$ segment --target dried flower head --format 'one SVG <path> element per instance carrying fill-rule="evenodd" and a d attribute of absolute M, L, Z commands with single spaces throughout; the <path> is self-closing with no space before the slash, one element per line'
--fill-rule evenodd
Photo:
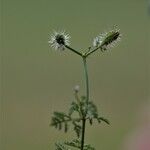
<path fill-rule="evenodd" d="M 118 29 L 114 29 L 108 32 L 104 32 L 106 33 L 101 34 L 97 37 L 95 38 L 93 42 L 93 46 L 96 47 L 101 46 L 99 47 L 103 50 L 106 50 L 112 47 L 121 39 L 121 35 L 119 30 Z"/>
<path fill-rule="evenodd" d="M 51 46 L 53 48 L 57 50 L 57 49 L 64 50 L 65 49 L 65 45 L 69 45 L 70 43 L 69 38 L 70 40 L 70 36 L 69 35 L 65 33 L 65 31 L 58 32 L 54 31 L 54 32 L 51 36 L 49 41 L 48 42 Z"/>

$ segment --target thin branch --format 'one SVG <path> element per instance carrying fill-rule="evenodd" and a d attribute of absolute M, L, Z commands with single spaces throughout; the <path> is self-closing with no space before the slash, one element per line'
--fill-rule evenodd
<path fill-rule="evenodd" d="M 73 52 L 80 56 L 82 56 L 82 53 L 81 53 L 74 49 L 66 45 L 64 46 Z"/>
<path fill-rule="evenodd" d="M 89 86 L 88 73 L 87 68 L 86 57 L 81 57 L 83 58 L 83 62 L 84 68 L 85 78 L 86 92 L 86 102 L 88 106 L 89 96 Z M 86 120 L 86 116 L 83 116 L 82 125 L 82 130 L 81 145 L 81 150 L 85 149 L 84 148 L 84 145 L 85 131 Z"/>
<path fill-rule="evenodd" d="M 99 49 L 101 49 L 102 52 L 102 46 L 100 46 L 98 47 L 97 48 L 87 52 L 85 55 L 87 57 Z"/>

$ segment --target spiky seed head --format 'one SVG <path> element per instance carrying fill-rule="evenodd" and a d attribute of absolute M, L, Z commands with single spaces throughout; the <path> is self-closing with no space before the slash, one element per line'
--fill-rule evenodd
<path fill-rule="evenodd" d="M 101 35 L 100 38 L 102 42 L 101 43 L 101 47 L 105 49 L 107 49 L 114 46 L 120 39 L 121 37 L 120 31 L 117 29 L 113 29 L 115 30 L 112 30 Z"/>
<path fill-rule="evenodd" d="M 65 31 L 58 32 L 54 31 L 54 33 L 50 36 L 50 40 L 48 42 L 52 48 L 56 49 L 57 51 L 57 49 L 64 50 L 65 49 L 65 45 L 67 45 L 67 47 L 70 43 L 70 39 L 69 41 L 70 37 L 69 34 L 66 34 Z"/>
<path fill-rule="evenodd" d="M 95 47 L 99 47 L 103 50 L 109 49 L 110 48 L 114 46 L 121 38 L 120 30 L 116 29 L 114 29 L 108 32 L 106 32 L 101 34 L 93 40 L 93 46 Z"/>

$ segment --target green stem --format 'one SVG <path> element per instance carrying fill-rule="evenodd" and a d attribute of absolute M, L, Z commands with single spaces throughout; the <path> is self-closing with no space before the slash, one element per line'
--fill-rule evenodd
<path fill-rule="evenodd" d="M 84 67 L 85 79 L 86 93 L 86 101 L 88 105 L 89 97 L 89 82 L 88 75 L 87 66 L 86 57 L 83 57 L 83 63 Z"/>
<path fill-rule="evenodd" d="M 85 78 L 86 92 L 86 102 L 88 106 L 89 96 L 89 84 L 88 75 L 87 68 L 86 57 L 85 56 L 81 57 L 83 58 L 83 62 L 84 68 Z M 82 124 L 82 128 L 81 143 L 81 150 L 85 149 L 84 148 L 84 146 L 85 132 L 86 118 L 86 113 L 83 117 Z"/>
<path fill-rule="evenodd" d="M 99 49 L 101 49 L 102 52 L 102 46 L 100 46 L 95 49 L 91 51 L 89 51 L 85 54 L 86 56 L 87 57 Z"/>
<path fill-rule="evenodd" d="M 65 46 L 65 47 L 78 55 L 82 57 L 83 61 L 84 68 L 85 80 L 86 94 L 86 103 L 88 106 L 89 96 L 89 81 L 88 77 L 87 64 L 86 60 L 87 56 L 91 54 L 92 53 L 98 49 L 96 49 L 93 51 L 89 52 L 85 54 L 83 54 L 72 48 L 66 45 Z M 84 148 L 85 133 L 86 118 L 86 113 L 84 114 L 82 114 L 82 128 L 81 143 L 81 150 L 85 149 Z"/>
<path fill-rule="evenodd" d="M 84 144 L 85 134 L 85 130 L 86 120 L 84 118 L 82 121 L 82 131 L 81 144 L 81 150 L 84 150 Z"/>
<path fill-rule="evenodd" d="M 74 49 L 66 45 L 64 46 L 73 52 L 80 56 L 82 56 L 82 53 L 81 53 Z"/>

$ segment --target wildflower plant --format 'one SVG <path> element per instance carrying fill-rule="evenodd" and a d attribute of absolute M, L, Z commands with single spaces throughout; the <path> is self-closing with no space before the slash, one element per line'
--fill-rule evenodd
<path fill-rule="evenodd" d="M 54 32 L 51 36 L 49 41 L 48 42 L 52 48 L 62 51 L 66 50 L 66 49 L 71 51 L 82 58 L 84 71 L 85 83 L 85 95 L 81 96 L 80 97 L 79 90 L 79 85 L 75 86 L 74 91 L 74 100 L 71 104 L 69 109 L 67 113 L 55 111 L 53 114 L 50 125 L 60 130 L 63 128 L 64 132 L 68 132 L 71 124 L 76 135 L 76 138 L 75 138 L 70 141 L 59 142 L 55 144 L 56 148 L 56 150 L 70 150 L 75 148 L 81 150 L 95 150 L 95 148 L 88 144 L 85 144 L 85 133 L 86 123 L 93 125 L 95 119 L 98 123 L 104 122 L 109 125 L 109 121 L 105 118 L 100 115 L 99 115 L 97 107 L 91 99 L 89 93 L 89 83 L 87 65 L 87 59 L 90 55 L 99 50 L 103 52 L 110 49 L 111 48 L 120 40 L 121 36 L 120 31 L 116 28 L 112 30 L 108 32 L 103 33 L 99 35 L 93 39 L 93 44 L 87 51 L 83 52 L 78 51 L 69 46 L 70 44 L 70 35 L 65 33 L 65 31 L 59 32 L 54 31 Z"/>

